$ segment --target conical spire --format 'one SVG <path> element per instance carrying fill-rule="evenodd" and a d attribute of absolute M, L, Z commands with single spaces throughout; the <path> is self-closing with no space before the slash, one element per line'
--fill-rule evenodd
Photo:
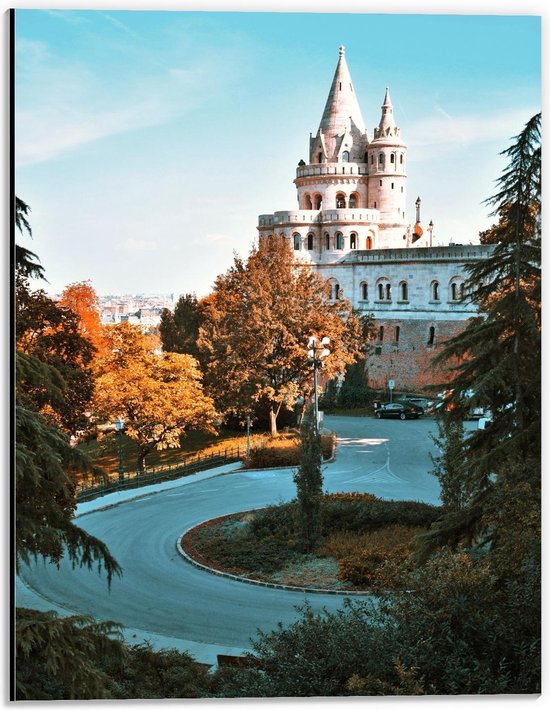
<path fill-rule="evenodd" d="M 339 58 L 331 87 L 320 124 L 319 130 L 326 134 L 342 134 L 349 126 L 349 118 L 361 132 L 365 131 L 364 122 L 353 87 L 345 56 L 345 46 L 339 46 Z"/>
<path fill-rule="evenodd" d="M 382 113 L 380 122 L 379 127 L 380 132 L 385 133 L 387 128 L 395 128 L 395 122 L 393 114 L 393 105 L 390 96 L 389 87 L 386 87 L 385 95 L 384 100 L 382 106 Z"/>

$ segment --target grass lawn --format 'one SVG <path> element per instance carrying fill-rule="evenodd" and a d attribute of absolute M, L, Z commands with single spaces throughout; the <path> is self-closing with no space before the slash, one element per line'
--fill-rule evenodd
<path fill-rule="evenodd" d="M 148 468 L 174 465 L 181 462 L 187 456 L 199 453 L 207 455 L 238 447 L 244 452 L 246 448 L 246 434 L 240 434 L 233 431 L 221 431 L 218 436 L 204 432 L 192 431 L 180 440 L 181 447 L 177 449 L 168 449 L 160 451 L 154 450 L 147 456 L 146 463 Z M 94 463 L 111 475 L 117 474 L 119 461 L 117 434 L 109 433 L 101 438 L 78 444 L 78 448 L 90 456 Z M 136 470 L 138 449 L 136 443 L 123 433 L 122 438 L 123 463 L 125 471 L 132 472 Z M 251 442 L 260 435 L 255 435 L 251 437 Z"/>

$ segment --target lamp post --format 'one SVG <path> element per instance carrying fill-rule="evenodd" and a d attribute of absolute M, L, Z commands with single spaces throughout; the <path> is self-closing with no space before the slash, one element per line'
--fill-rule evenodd
<path fill-rule="evenodd" d="M 119 483 L 124 483 L 123 453 L 122 446 L 122 435 L 124 428 L 124 420 L 120 417 L 118 417 L 115 422 L 115 427 L 117 432 L 119 461 L 118 474 Z"/>
<path fill-rule="evenodd" d="M 331 340 L 327 337 L 323 337 L 319 343 L 315 336 L 310 336 L 308 343 L 308 355 L 309 361 L 313 364 L 314 382 L 314 428 L 317 435 L 319 432 L 319 418 L 318 405 L 317 382 L 317 369 L 322 363 L 323 358 L 327 357 L 330 353 L 329 349 L 327 347 Z"/>

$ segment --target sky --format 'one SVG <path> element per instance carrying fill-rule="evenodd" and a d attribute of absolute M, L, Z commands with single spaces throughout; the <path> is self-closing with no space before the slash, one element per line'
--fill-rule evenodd
<path fill-rule="evenodd" d="M 283 4 L 280 12 L 116 11 L 98 2 L 95 10 L 18 10 L 16 17 L 15 187 L 17 195 L 30 205 L 33 239 L 17 238 L 40 256 L 49 284 L 38 284 L 55 294 L 70 283 L 89 280 L 99 294 L 184 293 L 209 294 L 217 275 L 229 269 L 235 252 L 244 257 L 257 239 L 257 215 L 297 207 L 294 179 L 298 160 L 308 160 L 309 133 L 316 134 L 338 59 L 338 45 L 345 45 L 348 65 L 370 138 L 378 123 L 386 85 L 390 87 L 396 121 L 408 148 L 407 216 L 414 222 L 416 197 L 422 197 L 422 222 L 434 222 L 434 243 L 473 242 L 493 221 L 484 200 L 495 192 L 495 183 L 506 163 L 501 153 L 541 106 L 541 18 L 517 2 L 516 14 L 438 14 L 381 14 L 349 12 L 350 8 L 380 7 L 380 3 L 343 3 L 338 14 L 311 11 L 324 3 L 300 5 L 310 11 L 293 13 Z"/>

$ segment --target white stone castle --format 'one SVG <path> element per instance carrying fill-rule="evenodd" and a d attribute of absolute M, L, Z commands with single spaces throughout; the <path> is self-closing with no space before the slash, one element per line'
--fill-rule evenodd
<path fill-rule="evenodd" d="M 258 227 L 260 241 L 280 234 L 289 240 L 297 258 L 308 263 L 331 283 L 331 298 L 347 297 L 359 312 L 372 313 L 377 325 L 375 348 L 367 363 L 369 378 L 373 386 L 384 387 L 389 379 L 395 379 L 397 389 L 416 390 L 445 378 L 445 373 L 433 371 L 429 363 L 434 350 L 446 338 L 458 332 L 476 311 L 464 292 L 465 263 L 485 258 L 493 249 L 488 244 L 433 246 L 433 224 L 421 227 L 420 198 L 416 202 L 415 223 L 411 224 L 406 215 L 407 147 L 395 122 L 389 88 L 385 92 L 380 121 L 371 140 L 365 126 L 346 61 L 344 49 L 341 45 L 338 63 L 317 134 L 310 137 L 309 162 L 300 161 L 294 182 L 297 188 L 298 209 L 260 215 Z"/>

